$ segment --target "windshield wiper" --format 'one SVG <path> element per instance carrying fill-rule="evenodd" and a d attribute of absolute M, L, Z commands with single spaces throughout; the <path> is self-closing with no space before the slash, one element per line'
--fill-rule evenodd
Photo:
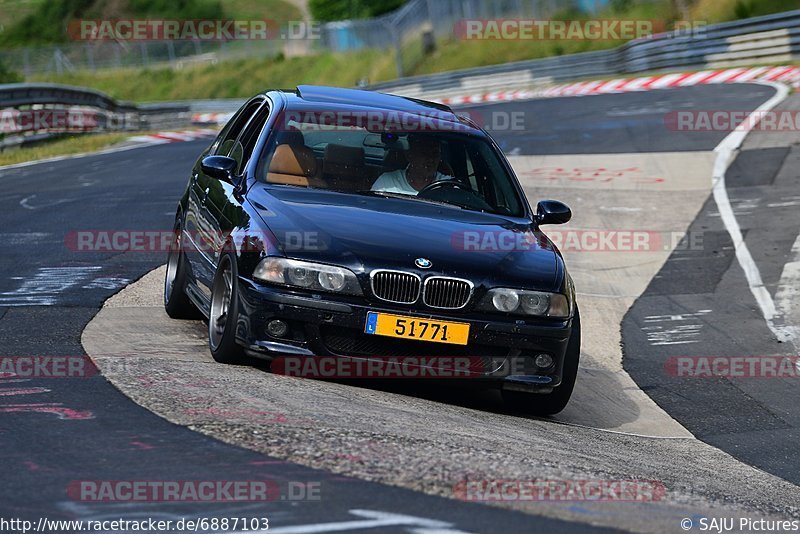
<path fill-rule="evenodd" d="M 399 193 L 395 193 L 377 190 L 360 190 L 355 193 L 368 196 L 376 196 L 390 198 L 416 198 L 415 195 L 411 195 Z"/>
<path fill-rule="evenodd" d="M 414 195 L 382 191 L 368 190 L 360 190 L 355 193 L 368 196 L 377 196 L 387 198 L 393 198 L 411 200 L 433 204 L 453 207 L 457 207 L 463 209 L 468 209 L 466 207 L 453 203 L 424 198 Z"/>

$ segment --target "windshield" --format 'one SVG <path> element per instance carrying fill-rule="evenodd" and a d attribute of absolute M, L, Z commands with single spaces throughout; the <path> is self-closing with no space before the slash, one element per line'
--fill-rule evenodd
<path fill-rule="evenodd" d="M 524 213 L 524 207 L 514 186 L 514 182 L 490 144 L 481 138 L 461 132 L 417 132 L 405 133 L 387 132 L 377 133 L 360 126 L 322 126 L 318 122 L 286 121 L 281 129 L 273 133 L 259 163 L 257 173 L 259 180 L 268 184 L 330 190 L 344 193 L 401 198 L 411 201 L 434 202 L 464 209 L 521 217 Z"/>

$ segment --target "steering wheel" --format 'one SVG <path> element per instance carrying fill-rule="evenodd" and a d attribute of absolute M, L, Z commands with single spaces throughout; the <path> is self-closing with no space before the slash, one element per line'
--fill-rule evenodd
<path fill-rule="evenodd" d="M 419 191 L 419 195 L 443 189 L 447 187 L 473 193 L 472 189 L 467 186 L 458 180 L 454 179 L 447 179 L 433 182 L 429 184 Z"/>

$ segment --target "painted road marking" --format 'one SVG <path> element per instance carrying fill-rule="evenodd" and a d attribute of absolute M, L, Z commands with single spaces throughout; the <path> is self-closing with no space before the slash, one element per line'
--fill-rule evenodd
<path fill-rule="evenodd" d="M 792 260 L 785 264 L 775 294 L 775 305 L 783 326 L 794 341 L 800 340 L 800 234 L 791 248 Z M 798 361 L 798 369 L 800 369 L 800 361 Z"/>
<path fill-rule="evenodd" d="M 650 345 L 655 346 L 659 346 L 683 344 L 699 343 L 701 339 L 697 339 L 700 335 L 703 324 L 690 324 L 688 325 L 682 325 L 666 329 L 660 326 L 648 327 L 643 327 L 642 330 L 646 332 L 647 340 Z"/>
<path fill-rule="evenodd" d="M 776 319 L 779 315 L 772 297 L 764 284 L 759 270 L 746 244 L 739 224 L 733 211 L 726 187 L 725 176 L 728 168 L 732 161 L 734 151 L 740 146 L 749 132 L 744 129 L 729 134 L 714 150 L 717 155 L 714 165 L 712 184 L 713 196 L 723 222 L 734 244 L 737 260 L 744 272 L 749 288 L 760 308 L 767 325 L 780 342 L 796 342 L 793 329 L 776 325 Z M 776 94 L 753 111 L 756 117 L 763 116 L 765 111 L 773 109 L 788 96 L 789 90 L 787 86 L 778 83 L 758 82 L 776 89 Z"/>
<path fill-rule="evenodd" d="M 45 267 L 39 268 L 32 278 L 24 279 L 20 287 L 12 291 L 0 293 L 0 306 L 52 306 L 58 302 L 58 296 L 72 288 L 81 285 L 85 289 L 114 289 L 129 284 L 129 279 L 103 277 L 92 279 L 93 275 L 103 268 L 99 266 L 79 267 Z"/>
<path fill-rule="evenodd" d="M 660 346 L 697 343 L 700 341 L 699 337 L 703 327 L 703 323 L 694 323 L 678 325 L 674 325 L 671 323 L 693 321 L 711 313 L 712 309 L 704 309 L 695 313 L 691 313 L 660 315 L 646 316 L 644 322 L 652 325 L 641 328 L 646 334 L 649 345 Z M 667 323 L 663 325 L 653 324 L 655 323 Z"/>
<path fill-rule="evenodd" d="M 33 394 L 46 393 L 51 391 L 50 389 L 39 387 L 32 387 L 28 388 L 12 388 L 0 389 L 0 396 L 30 395 Z"/>
<path fill-rule="evenodd" d="M 768 203 L 766 207 L 772 208 L 789 207 L 800 206 L 800 196 L 787 196 L 784 201 L 778 202 Z"/>
<path fill-rule="evenodd" d="M 59 403 L 41 403 L 39 404 L 27 404 L 5 405 L 0 405 L 0 413 L 12 413 L 25 412 L 44 413 L 56 415 L 60 420 L 85 420 L 94 418 L 93 412 L 88 411 L 76 410 L 64 407 Z"/>
<path fill-rule="evenodd" d="M 31 205 L 30 201 L 34 199 L 38 195 L 34 194 L 29 196 L 22 199 L 19 203 L 23 208 L 30 210 L 34 210 L 44 208 L 52 207 L 61 204 L 73 201 L 73 199 L 61 199 L 43 204 L 39 205 Z"/>
<path fill-rule="evenodd" d="M 52 235 L 51 233 L 37 232 L 5 232 L 0 234 L 0 244 L 9 246 L 28 245 L 37 244 L 43 242 Z"/>
<path fill-rule="evenodd" d="M 762 199 L 760 198 L 746 198 L 742 199 L 730 199 L 733 214 L 741 216 L 746 215 L 751 215 L 756 208 L 757 210 Z M 710 217 L 721 217 L 720 211 L 711 211 L 709 214 Z"/>
<path fill-rule="evenodd" d="M 583 167 L 567 168 L 555 166 L 541 167 L 525 170 L 520 173 L 522 177 L 531 179 L 563 182 L 594 182 L 605 183 L 613 181 L 626 181 L 636 184 L 646 183 L 651 184 L 664 182 L 664 178 L 650 175 L 638 167 L 617 168 L 595 167 Z"/>
<path fill-rule="evenodd" d="M 673 314 L 663 315 L 645 316 L 645 322 L 681 321 L 688 319 L 686 318 L 701 317 L 707 315 L 713 311 L 710 308 L 705 310 L 700 310 L 695 313 Z"/>
<path fill-rule="evenodd" d="M 454 529 L 451 523 L 408 515 L 377 511 L 358 509 L 353 509 L 348 512 L 353 515 L 365 519 L 337 522 L 321 523 L 272 528 L 268 530 L 233 532 L 229 534 L 310 534 L 370 529 L 395 526 L 400 527 L 407 527 L 410 532 L 435 532 L 443 534 L 469 534 L 463 531 Z"/>
<path fill-rule="evenodd" d="M 36 403 L 34 404 L 0 404 L 0 413 L 18 413 L 27 412 L 52 414 L 57 416 L 60 420 L 78 420 L 93 419 L 94 415 L 91 411 L 81 410 L 76 410 L 71 408 L 65 407 L 60 403 Z M 33 395 L 52 392 L 50 389 L 41 387 L 11 387 L 7 388 L 0 388 L 0 397 L 24 395 Z M 0 384 L 5 385 L 11 383 L 17 383 L 30 381 L 27 379 L 15 380 L 1 380 Z M 12 373 L 0 373 L 0 377 L 13 376 L 17 376 Z"/>

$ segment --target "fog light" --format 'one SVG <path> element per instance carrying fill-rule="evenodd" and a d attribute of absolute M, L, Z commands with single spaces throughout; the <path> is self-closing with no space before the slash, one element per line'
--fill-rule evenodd
<path fill-rule="evenodd" d="M 278 320 L 271 320 L 267 325 L 267 333 L 271 336 L 280 338 L 285 336 L 289 330 L 289 326 L 285 321 L 277 319 Z"/>
<path fill-rule="evenodd" d="M 537 367 L 543 369 L 549 368 L 553 365 L 553 361 L 552 357 L 548 354 L 543 353 L 536 355 L 534 362 Z"/>

